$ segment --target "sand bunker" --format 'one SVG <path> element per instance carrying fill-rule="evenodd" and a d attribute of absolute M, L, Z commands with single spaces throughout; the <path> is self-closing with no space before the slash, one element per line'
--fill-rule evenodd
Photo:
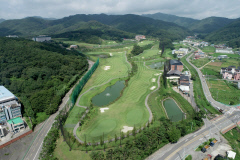
<path fill-rule="evenodd" d="M 108 54 L 111 56 L 113 56 L 113 54 L 111 53 Z"/>
<path fill-rule="evenodd" d="M 152 78 L 152 82 L 156 82 L 156 78 Z"/>
<path fill-rule="evenodd" d="M 112 67 L 110 66 L 106 66 L 105 65 L 104 70 L 108 70 Z"/>
<path fill-rule="evenodd" d="M 157 74 L 153 74 L 156 76 L 163 74 L 161 73 L 155 73 Z"/>
<path fill-rule="evenodd" d="M 119 52 L 117 53 L 121 53 L 123 52 Z"/>
<path fill-rule="evenodd" d="M 149 89 L 152 90 L 153 90 L 157 87 L 155 86 L 153 86 Z"/>
<path fill-rule="evenodd" d="M 106 112 L 104 111 L 110 109 L 108 108 L 100 108 L 101 113 Z"/>
<path fill-rule="evenodd" d="M 133 127 L 123 126 L 124 129 L 121 130 L 122 132 L 127 133 L 129 131 L 133 130 Z"/>

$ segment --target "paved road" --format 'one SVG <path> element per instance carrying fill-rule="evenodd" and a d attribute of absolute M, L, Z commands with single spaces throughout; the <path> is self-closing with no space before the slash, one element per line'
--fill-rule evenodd
<path fill-rule="evenodd" d="M 239 111 L 234 111 L 233 113 L 228 115 L 224 115 L 213 121 L 209 121 L 208 119 L 205 119 L 205 126 L 197 132 L 193 133 L 181 138 L 178 142 L 174 144 L 170 144 L 165 147 L 162 148 L 146 159 L 149 160 L 180 160 L 184 158 L 188 153 L 191 150 L 193 150 L 208 139 L 214 137 L 215 133 L 216 133 L 230 126 L 231 126 L 237 122 L 240 121 L 240 111 L 238 110 Z"/>
<path fill-rule="evenodd" d="M 50 130 L 55 118 L 63 108 L 68 101 L 74 87 L 72 87 L 62 100 L 62 102 L 59 107 L 59 110 L 54 114 L 49 117 L 46 121 L 43 127 L 38 134 L 31 146 L 29 150 L 24 158 L 24 160 L 37 160 L 41 151 L 42 147 L 42 144 L 45 137 L 49 131 Z M 90 69 L 93 63 L 91 62 L 93 61 L 88 60 L 89 65 L 89 69 L 88 70 Z"/>
<path fill-rule="evenodd" d="M 187 62 L 198 72 L 199 78 L 200 78 L 203 90 L 204 93 L 206 98 L 211 105 L 217 109 L 219 106 L 219 108 L 225 110 L 223 111 L 228 111 L 231 107 L 231 106 L 223 104 L 219 102 L 214 100 L 211 95 L 210 91 L 207 85 L 205 78 L 203 76 L 202 72 L 194 65 L 189 61 L 189 59 L 192 55 L 192 54 L 186 58 Z"/>
<path fill-rule="evenodd" d="M 160 80 L 161 74 L 160 74 L 157 81 L 158 87 L 150 93 L 149 93 L 145 99 L 145 105 L 149 113 L 149 121 L 146 123 L 146 127 L 148 123 L 152 122 L 153 116 L 150 108 L 147 102 L 148 102 L 148 99 L 151 94 L 157 91 L 160 87 Z M 113 78 L 104 83 L 96 86 L 94 86 L 89 89 L 83 93 L 79 96 L 77 101 L 76 106 L 86 108 L 88 107 L 79 105 L 79 102 L 82 96 L 94 88 L 104 85 L 108 83 L 114 79 L 115 79 L 117 78 Z M 78 122 L 74 128 L 73 131 L 74 136 L 80 143 L 84 143 L 76 134 L 77 128 L 79 127 L 79 123 L 81 122 Z M 130 65 L 131 69 L 132 67 L 131 63 L 128 62 L 126 53 L 125 51 L 126 62 Z M 82 120 L 86 115 L 89 111 L 88 108 L 85 113 L 81 119 Z M 144 61 L 144 65 L 148 68 L 145 64 L 145 63 Z M 112 139 L 112 141 L 116 140 L 114 139 L 116 138 Z M 108 140 L 107 140 L 103 142 L 108 142 Z"/>
<path fill-rule="evenodd" d="M 222 116 L 213 121 L 210 121 L 207 119 L 204 120 L 205 124 L 205 126 L 197 132 L 193 133 L 181 138 L 178 142 L 174 144 L 170 144 L 160 149 L 156 152 L 147 158 L 147 160 L 180 160 L 184 158 L 188 153 L 191 150 L 193 150 L 198 146 L 208 139 L 215 136 L 214 135 L 214 134 L 226 129 L 227 128 L 232 126 L 238 122 L 240 121 L 240 109 L 222 104 L 216 101 L 212 98 L 208 87 L 207 84 L 204 79 L 200 70 L 191 63 L 189 61 L 189 57 L 193 56 L 191 54 L 187 59 L 188 63 L 194 67 L 197 71 L 201 80 L 202 85 L 204 93 L 207 99 L 215 108 L 219 107 L 227 112 Z"/>

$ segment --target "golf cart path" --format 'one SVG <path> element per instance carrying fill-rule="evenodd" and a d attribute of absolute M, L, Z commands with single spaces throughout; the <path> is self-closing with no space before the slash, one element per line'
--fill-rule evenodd
<path fill-rule="evenodd" d="M 75 105 L 79 107 L 86 108 L 86 112 L 85 113 L 82 117 L 80 121 L 78 122 L 74 128 L 73 132 L 74 136 L 80 143 L 85 143 L 78 137 L 77 137 L 76 133 L 77 129 L 80 125 L 81 120 L 84 118 L 89 111 L 87 106 L 81 106 L 79 103 L 82 96 L 87 93 L 94 88 L 97 87 L 104 85 L 115 79 L 116 79 L 118 78 L 113 78 L 104 83 L 100 85 L 94 86 L 89 89 L 83 93 L 79 96 L 76 104 Z M 153 116 L 150 108 L 148 104 L 148 100 L 150 95 L 155 92 L 160 88 L 160 81 L 161 73 L 158 77 L 158 78 L 157 82 L 158 86 L 156 89 L 149 93 L 145 99 L 145 105 L 149 113 L 149 122 L 147 122 L 146 125 L 146 127 L 148 123 L 152 123 L 151 122 L 153 118 Z M 125 55 L 127 63 L 129 64 L 131 68 L 132 68 L 132 67 L 131 63 L 127 60 L 126 52 L 125 51 Z M 109 142 L 107 141 L 109 140 L 105 141 L 103 142 Z M 121 78 L 125 78 L 123 77 L 118 77 Z M 115 140 L 115 138 L 111 139 L 114 140 Z M 148 67 L 146 66 L 145 66 L 146 68 Z"/>

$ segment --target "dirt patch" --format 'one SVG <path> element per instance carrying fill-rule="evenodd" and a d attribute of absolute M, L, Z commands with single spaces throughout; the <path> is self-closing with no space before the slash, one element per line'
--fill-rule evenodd
<path fill-rule="evenodd" d="M 223 62 L 212 62 L 208 65 L 215 66 L 221 66 Z"/>

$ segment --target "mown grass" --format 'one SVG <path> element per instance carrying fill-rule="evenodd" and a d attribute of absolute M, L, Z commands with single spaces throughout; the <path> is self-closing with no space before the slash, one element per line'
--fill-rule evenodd
<path fill-rule="evenodd" d="M 190 155 L 189 155 L 184 159 L 187 160 L 192 160 L 192 156 Z"/>
<path fill-rule="evenodd" d="M 124 77 L 127 77 L 128 73 L 129 70 L 130 72 L 130 66 L 126 61 L 125 53 L 123 52 L 119 53 L 114 52 L 112 57 L 104 59 L 100 59 L 100 64 L 97 69 L 94 73 L 90 79 L 84 87 L 83 92 L 82 90 L 81 94 L 88 90 L 91 87 L 103 84 L 111 79 L 115 79 L 119 80 Z M 112 85 L 117 81 L 115 80 L 114 80 L 109 83 L 103 86 L 97 87 L 93 89 L 87 93 L 82 96 L 80 101 L 80 105 L 87 106 L 89 106 L 91 101 L 91 98 L 101 92 L 108 86 Z M 105 65 L 106 66 L 110 66 L 111 68 L 108 70 L 104 70 Z"/>
<path fill-rule="evenodd" d="M 158 78 L 154 74 L 159 72 L 152 70 L 145 67 L 142 62 L 136 62 L 138 66 L 138 70 L 137 74 L 132 77 L 128 83 L 128 85 L 124 91 L 121 97 L 114 103 L 108 106 L 109 110 L 105 111 L 104 113 L 100 113 L 100 111 L 95 115 L 91 119 L 85 123 L 81 129 L 81 132 L 78 131 L 77 134 L 81 139 L 84 139 L 84 135 L 87 135 L 87 141 L 98 140 L 99 142 L 100 137 L 104 134 L 106 138 L 111 137 L 113 138 L 116 133 L 119 137 L 120 129 L 123 129 L 123 126 L 138 127 L 142 126 L 148 122 L 149 114 L 145 106 L 145 99 L 147 95 L 151 92 L 150 87 L 154 86 L 158 87 L 156 82 L 151 82 L 151 78 Z M 99 128 L 96 132 L 95 128 Z M 113 123 L 109 124 L 110 120 Z"/>

